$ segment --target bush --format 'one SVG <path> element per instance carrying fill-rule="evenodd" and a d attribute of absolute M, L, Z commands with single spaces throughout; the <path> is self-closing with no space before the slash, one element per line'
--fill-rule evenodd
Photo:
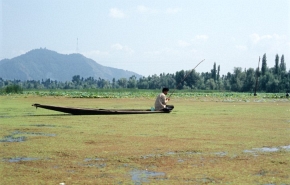
<path fill-rule="evenodd" d="M 12 85 L 6 86 L 4 89 L 4 93 L 8 93 L 6 94 L 11 93 L 22 94 L 23 92 L 23 88 L 22 90 L 21 86 L 14 84 Z"/>

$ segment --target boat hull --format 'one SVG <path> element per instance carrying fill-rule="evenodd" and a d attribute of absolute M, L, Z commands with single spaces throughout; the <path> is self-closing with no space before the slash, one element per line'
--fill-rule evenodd
<path fill-rule="evenodd" d="M 60 106 L 44 105 L 40 104 L 33 104 L 32 106 L 36 107 L 37 108 L 42 108 L 55 111 L 66 113 L 74 115 L 107 115 L 126 114 L 148 114 L 165 113 L 169 113 L 173 110 L 174 106 L 169 107 L 159 111 L 152 111 L 149 109 L 102 109 L 82 108 L 64 107 Z"/>

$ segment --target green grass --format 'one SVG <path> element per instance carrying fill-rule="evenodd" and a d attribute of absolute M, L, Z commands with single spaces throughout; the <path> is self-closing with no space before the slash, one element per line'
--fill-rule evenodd
<path fill-rule="evenodd" d="M 120 97 L 108 98 L 69 98 L 75 96 L 56 96 L 27 93 L 20 95 L 10 95 L 0 96 L 0 140 L 10 135 L 17 137 L 26 136 L 26 142 L 0 142 L 0 170 L 2 175 L 1 184 L 57 184 L 63 182 L 67 184 L 133 184 L 141 182 L 143 184 L 250 184 L 289 184 L 290 165 L 289 150 L 281 149 L 275 152 L 245 152 L 254 148 L 289 146 L 290 134 L 290 108 L 288 99 L 275 98 L 274 94 L 261 95 L 255 97 L 240 93 L 200 93 L 180 92 L 172 96 L 170 103 L 175 105 L 175 109 L 169 114 L 138 115 L 82 116 L 73 116 L 30 106 L 34 103 L 77 107 L 104 108 L 149 108 L 153 106 L 155 94 L 148 91 L 149 96 L 126 96 L 126 92 L 122 92 Z M 19 157 L 24 158 L 18 162 L 8 162 Z M 153 172 L 161 172 L 156 177 Z"/>

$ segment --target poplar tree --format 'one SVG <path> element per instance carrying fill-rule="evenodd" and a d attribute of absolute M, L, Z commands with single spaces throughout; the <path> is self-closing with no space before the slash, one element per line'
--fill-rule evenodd
<path fill-rule="evenodd" d="M 211 71 L 211 75 L 214 80 L 215 82 L 217 78 L 215 77 L 217 76 L 216 63 L 214 63 L 213 68 Z"/>
<path fill-rule="evenodd" d="M 279 66 L 280 68 L 279 63 L 279 56 L 277 53 L 275 59 L 275 65 L 274 72 L 277 76 L 279 73 Z"/>
<path fill-rule="evenodd" d="M 218 82 L 220 78 L 220 65 L 218 65 L 217 80 Z"/>
<path fill-rule="evenodd" d="M 280 68 L 281 72 L 286 72 L 286 64 L 284 60 L 284 55 L 281 56 Z"/>
<path fill-rule="evenodd" d="M 262 61 L 262 65 L 261 69 L 262 75 L 265 75 L 267 70 L 267 63 L 266 52 L 263 56 Z"/>

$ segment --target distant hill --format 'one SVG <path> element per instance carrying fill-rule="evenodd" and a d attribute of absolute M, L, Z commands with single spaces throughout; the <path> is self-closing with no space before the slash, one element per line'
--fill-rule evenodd
<path fill-rule="evenodd" d="M 80 54 L 60 54 L 54 51 L 46 49 L 37 49 L 27 52 L 27 53 L 11 59 L 4 59 L 0 61 L 0 77 L 6 80 L 44 80 L 50 78 L 51 80 L 64 81 L 71 81 L 74 75 L 79 75 L 84 78 L 93 77 L 96 79 L 100 78 L 108 80 L 123 78 L 128 78 L 134 75 L 138 78 L 142 77 L 139 74 L 121 69 L 114 68 L 101 65 L 91 59 L 87 58 Z"/>

